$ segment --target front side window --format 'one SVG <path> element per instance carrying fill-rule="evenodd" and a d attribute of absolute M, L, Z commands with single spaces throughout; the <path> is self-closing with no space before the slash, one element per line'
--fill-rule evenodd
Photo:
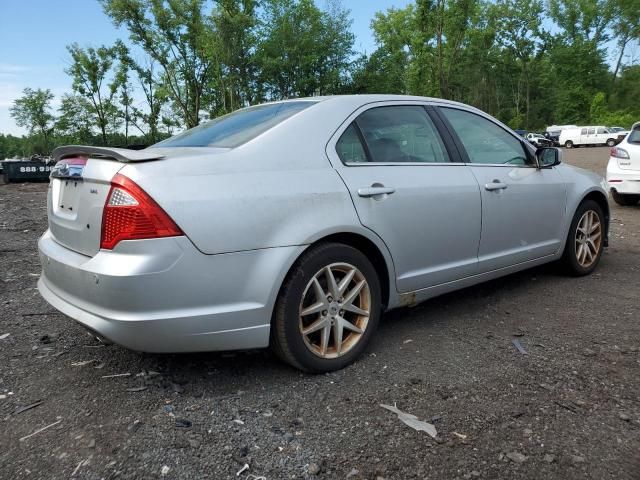
<path fill-rule="evenodd" d="M 370 161 L 388 163 L 438 163 L 449 162 L 449 157 L 443 142 L 435 126 L 422 106 L 388 106 L 386 107 L 376 107 L 366 111 L 357 118 L 356 122 L 362 133 L 370 154 Z"/>
<path fill-rule="evenodd" d="M 515 137 L 496 124 L 481 116 L 467 111 L 451 108 L 441 107 L 440 109 L 455 130 L 467 153 L 471 163 L 480 164 L 492 164 L 519 165 L 523 166 L 534 165 L 533 161 L 527 156 L 522 143 Z"/>
<path fill-rule="evenodd" d="M 609 132 L 606 129 L 602 128 L 598 128 L 597 131 L 598 134 L 606 134 Z"/>
<path fill-rule="evenodd" d="M 207 122 L 154 145 L 152 147 L 212 147 L 233 148 L 243 144 L 272 128 L 293 115 L 317 103 L 313 101 L 289 101 L 278 103 L 259 105 L 242 109 Z"/>

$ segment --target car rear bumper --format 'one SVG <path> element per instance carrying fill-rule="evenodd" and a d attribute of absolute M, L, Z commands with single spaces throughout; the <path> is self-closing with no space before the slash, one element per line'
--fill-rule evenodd
<path fill-rule="evenodd" d="M 606 179 L 609 188 L 621 194 L 640 194 L 640 170 L 621 169 L 618 164 L 617 159 L 611 158 L 607 166 Z"/>
<path fill-rule="evenodd" d="M 113 251 L 102 250 L 93 257 L 78 254 L 58 244 L 48 230 L 39 241 L 39 252 L 43 270 L 38 285 L 39 292 L 52 306 L 97 334 L 130 349 L 149 352 L 187 352 L 259 348 L 268 346 L 271 315 L 279 287 L 289 266 L 305 247 L 296 246 L 213 255 L 203 255 L 184 237 L 121 242 Z"/>

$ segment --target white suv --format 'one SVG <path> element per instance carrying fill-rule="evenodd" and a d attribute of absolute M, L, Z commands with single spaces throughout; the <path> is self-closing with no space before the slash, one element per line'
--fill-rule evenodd
<path fill-rule="evenodd" d="M 631 130 L 627 136 L 616 146 L 611 149 L 610 157 L 607 168 L 606 177 L 612 196 L 615 202 L 623 206 L 627 206 L 634 205 L 640 201 L 640 121 L 633 125 Z"/>

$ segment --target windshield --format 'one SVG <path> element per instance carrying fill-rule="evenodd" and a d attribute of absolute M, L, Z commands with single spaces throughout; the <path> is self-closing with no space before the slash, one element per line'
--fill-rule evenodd
<path fill-rule="evenodd" d="M 242 109 L 207 122 L 154 145 L 152 147 L 212 147 L 233 148 L 243 144 L 272 128 L 283 121 L 318 102 L 312 101 L 289 101 L 279 103 L 259 105 Z"/>

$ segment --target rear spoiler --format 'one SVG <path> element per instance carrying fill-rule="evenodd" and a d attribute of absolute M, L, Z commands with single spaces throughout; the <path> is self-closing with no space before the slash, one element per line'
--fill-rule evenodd
<path fill-rule="evenodd" d="M 70 145 L 55 148 L 52 153 L 52 159 L 56 162 L 68 157 L 87 156 L 111 159 L 124 163 L 155 160 L 161 159 L 165 156 L 149 150 L 133 150 L 121 148 L 96 147 L 90 146 Z"/>

